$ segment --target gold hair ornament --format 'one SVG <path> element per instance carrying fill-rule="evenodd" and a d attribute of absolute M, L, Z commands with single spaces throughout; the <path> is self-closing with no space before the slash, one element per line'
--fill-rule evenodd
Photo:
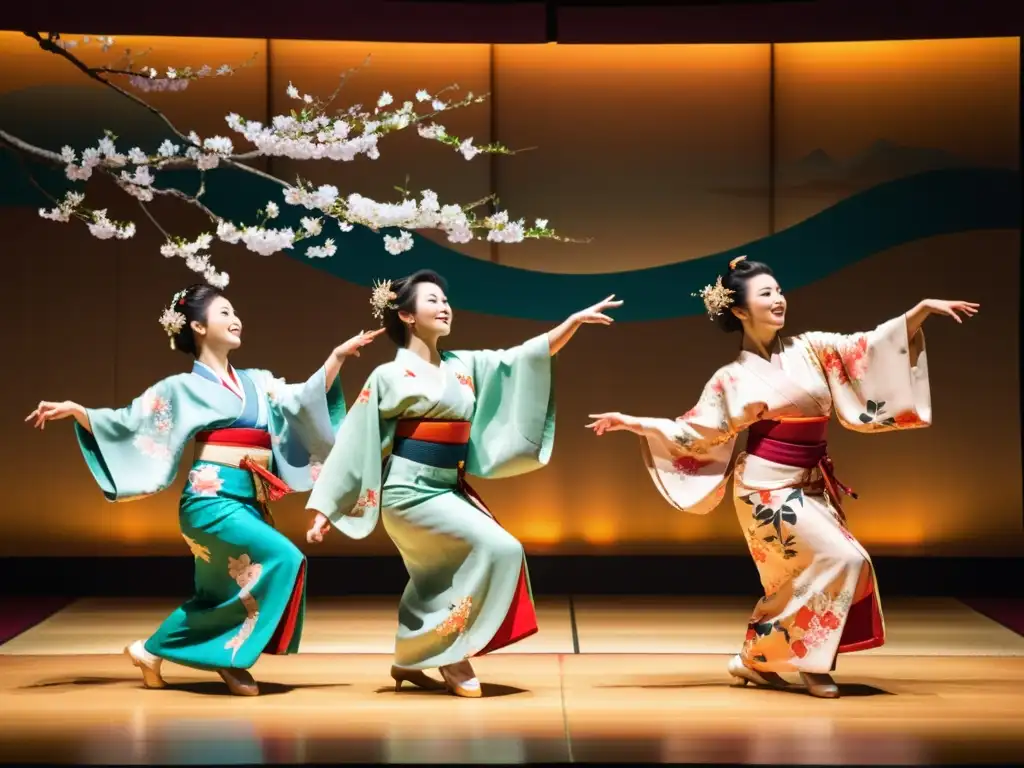
<path fill-rule="evenodd" d="M 723 286 L 721 276 L 718 276 L 714 285 L 707 285 L 699 292 L 691 295 L 702 299 L 704 303 L 707 313 L 712 320 L 734 303 L 732 297 L 734 291 Z"/>
<path fill-rule="evenodd" d="M 732 259 L 729 263 L 729 267 L 730 271 L 734 269 L 737 265 L 739 263 L 747 259 L 748 258 L 744 255 Z"/>
<path fill-rule="evenodd" d="M 376 318 L 383 324 L 384 311 L 388 309 L 396 310 L 397 306 L 392 303 L 398 297 L 392 289 L 392 280 L 374 281 L 370 302 L 373 309 L 372 314 Z"/>
<path fill-rule="evenodd" d="M 174 339 L 175 335 L 180 332 L 186 323 L 186 316 L 175 308 L 180 305 L 184 305 L 186 300 L 188 288 L 175 294 L 170 305 L 161 315 L 159 319 L 160 324 L 170 339 L 170 347 L 172 350 L 176 349 Z"/>

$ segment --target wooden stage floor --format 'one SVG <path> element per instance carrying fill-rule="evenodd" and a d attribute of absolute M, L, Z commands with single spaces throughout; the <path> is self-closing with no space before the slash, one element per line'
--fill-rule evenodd
<path fill-rule="evenodd" d="M 845 695 L 837 701 L 815 700 L 802 693 L 731 688 L 724 664 L 741 640 L 752 601 L 732 598 L 541 598 L 538 605 L 542 632 L 518 645 L 474 662 L 484 684 L 484 699 L 464 700 L 444 694 L 393 690 L 388 677 L 396 601 L 375 599 L 310 600 L 302 655 L 263 658 L 254 670 L 265 694 L 253 699 L 231 697 L 216 676 L 167 664 L 168 690 L 142 690 L 138 675 L 120 653 L 126 641 L 145 636 L 175 604 L 165 600 L 81 600 L 0 647 L 0 761 L 102 764 L 340 763 L 703 762 L 765 764 L 869 764 L 1016 763 L 1024 759 L 1024 638 L 951 599 L 888 600 L 886 615 L 890 638 L 885 648 L 842 657 L 836 677 Z"/>

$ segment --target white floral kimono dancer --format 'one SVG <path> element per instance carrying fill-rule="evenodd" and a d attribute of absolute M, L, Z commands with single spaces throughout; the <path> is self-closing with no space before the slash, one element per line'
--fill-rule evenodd
<path fill-rule="evenodd" d="M 842 426 L 863 433 L 925 427 L 932 421 L 923 331 L 908 341 L 905 316 L 900 316 L 867 333 L 848 335 L 813 332 L 779 341 L 772 363 L 747 351 L 718 371 L 708 383 L 696 407 L 678 419 L 642 419 L 644 459 L 661 494 L 678 509 L 704 515 L 720 503 L 730 474 L 735 474 L 735 508 L 766 592 L 753 611 L 741 656 L 748 667 L 765 672 L 826 673 L 834 669 L 836 654 L 881 646 L 884 642 L 884 624 L 873 566 L 867 553 L 847 529 L 839 493 L 854 494 L 836 480 L 827 451 L 826 428 L 833 405 Z M 732 463 L 736 437 L 749 428 L 747 450 Z"/>

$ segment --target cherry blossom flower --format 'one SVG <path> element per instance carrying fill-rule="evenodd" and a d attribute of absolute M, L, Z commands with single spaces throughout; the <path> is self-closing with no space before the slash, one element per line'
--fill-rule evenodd
<path fill-rule="evenodd" d="M 199 496 L 216 496 L 223 486 L 224 481 L 219 475 L 219 470 L 217 466 L 210 464 L 203 464 L 198 470 L 192 470 L 189 474 L 190 492 Z"/>
<path fill-rule="evenodd" d="M 195 131 L 179 130 L 165 115 L 138 96 L 116 85 L 117 92 L 154 111 L 174 133 L 155 147 L 118 147 L 118 136 L 107 130 L 92 147 L 79 148 L 64 146 L 58 154 L 23 141 L 0 138 L 0 142 L 60 164 L 68 180 L 86 184 L 98 174 L 109 176 L 141 208 L 167 238 L 160 250 L 165 257 L 177 257 L 212 285 L 226 287 L 230 276 L 214 267 L 210 250 L 214 239 L 266 256 L 292 249 L 297 242 L 323 235 L 323 218 L 331 219 L 343 234 L 360 225 L 376 231 L 398 229 L 398 234 L 382 234 L 384 251 L 398 256 L 416 245 L 411 232 L 429 229 L 443 231 L 450 243 L 465 244 L 479 237 L 506 245 L 541 238 L 563 240 L 539 217 L 531 228 L 521 219 L 511 219 L 507 210 L 480 217 L 473 211 L 491 198 L 468 204 L 442 204 L 435 193 L 426 189 L 417 200 L 407 194 L 397 202 L 376 201 L 357 192 L 342 193 L 336 185 L 289 184 L 245 163 L 254 155 L 348 162 L 364 157 L 371 160 L 379 158 L 381 138 L 414 126 L 419 137 L 448 146 L 468 160 L 483 154 L 515 154 L 501 143 L 475 144 L 474 139 L 455 136 L 433 120 L 436 114 L 482 103 L 488 97 L 457 93 L 457 85 L 433 91 L 422 87 L 404 101 L 385 89 L 368 110 L 358 104 L 342 110 L 332 105 L 337 93 L 320 100 L 289 81 L 285 92 L 296 108 L 263 120 L 251 120 L 233 112 L 224 117 L 234 139 L 221 135 L 201 137 Z M 160 179 L 163 170 L 189 168 L 210 173 L 225 166 L 281 183 L 285 205 L 318 212 L 320 216 L 289 217 L 277 201 L 271 201 L 248 222 L 226 220 L 204 204 L 205 176 L 197 192 L 185 192 Z M 106 52 L 114 43 L 113 38 L 88 36 L 77 39 L 26 32 L 45 51 L 54 52 L 53 45 L 92 77 L 114 88 L 113 80 L 123 77 L 136 92 L 179 91 L 203 79 L 231 75 L 237 70 L 231 65 L 140 66 L 129 50 L 113 66 L 95 66 L 80 59 L 77 51 L 96 43 Z M 88 210 L 83 192 L 75 189 L 39 212 L 40 217 L 65 223 L 78 218 L 99 240 L 125 239 L 135 236 L 135 223 L 111 220 L 106 210 Z M 199 208 L 209 217 L 212 230 L 183 236 L 166 232 L 147 207 L 158 195 L 174 198 Z M 334 239 L 304 246 L 308 258 L 329 258 L 338 252 Z M 267 227 L 267 221 L 280 219 L 281 227 Z M 251 150 L 235 148 L 239 140 L 251 146 Z"/>
<path fill-rule="evenodd" d="M 384 241 L 387 252 L 393 255 L 398 255 L 409 250 L 413 247 L 414 242 L 411 234 L 406 231 L 402 231 L 399 237 L 385 236 Z"/>

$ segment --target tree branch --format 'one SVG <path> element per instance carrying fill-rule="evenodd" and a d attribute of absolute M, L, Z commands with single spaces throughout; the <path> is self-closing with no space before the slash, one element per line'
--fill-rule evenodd
<path fill-rule="evenodd" d="M 95 172 L 103 173 L 134 199 L 167 241 L 160 249 L 164 256 L 181 256 L 193 271 L 202 272 L 211 284 L 225 286 L 229 277 L 213 268 L 206 252 L 215 238 L 267 256 L 321 233 L 322 216 L 335 220 L 344 233 L 357 223 L 376 231 L 383 229 L 445 231 L 452 243 L 467 243 L 486 231 L 488 240 L 511 243 L 537 238 L 576 242 L 559 236 L 540 219 L 532 226 L 510 219 L 507 210 L 479 218 L 472 211 L 496 199 L 493 194 L 466 205 L 440 205 L 434 192 L 425 189 L 422 201 L 411 200 L 408 190 L 402 203 L 378 202 L 358 194 L 340 195 L 335 185 L 325 184 L 315 189 L 300 179 L 295 185 L 241 161 L 274 156 L 347 161 L 363 153 L 372 159 L 378 158 L 377 140 L 415 125 L 420 136 L 453 148 L 469 160 L 479 154 L 517 154 L 498 142 L 481 146 L 448 134 L 441 124 L 423 125 L 443 113 L 483 102 L 488 97 L 471 94 L 450 102 L 441 96 L 459 87 L 453 84 L 438 92 L 416 91 L 416 102 L 431 101 L 429 114 L 418 113 L 412 100 L 388 110 L 395 98 L 387 91 L 367 110 L 358 104 L 330 119 L 326 112 L 357 67 L 341 73 L 338 85 L 325 103 L 289 85 L 287 94 L 305 105 L 264 125 L 233 113 L 227 116 L 228 125 L 257 149 L 235 155 L 233 141 L 220 135 L 205 138 L 180 130 L 164 112 L 109 79 L 118 76 L 155 79 L 153 67 L 137 72 L 129 50 L 124 59 L 104 67 L 91 67 L 70 51 L 72 41 L 63 41 L 57 33 L 26 32 L 22 34 L 35 41 L 42 51 L 61 57 L 88 78 L 155 115 L 175 138 L 151 154 L 135 146 L 123 153 L 113 144 L 118 138 L 108 131 L 96 146 L 77 151 L 68 146 L 56 153 L 0 129 L 0 145 L 17 154 L 34 186 L 58 206 L 53 211 L 39 210 L 42 217 L 65 222 L 70 215 L 82 219 L 98 239 L 127 239 L 135 233 L 135 224 L 109 221 L 104 210 L 90 210 L 83 205 L 84 195 L 75 189 L 58 202 L 34 179 L 25 157 L 31 156 L 63 169 L 71 182 L 87 182 Z M 262 220 L 252 225 L 223 218 L 200 200 L 205 192 L 205 173 L 216 168 L 231 168 L 261 178 L 284 190 L 284 203 L 317 212 L 301 219 L 302 227 L 267 225 L 280 211 L 273 201 L 256 213 Z M 174 236 L 160 224 L 149 205 L 156 195 L 175 198 L 201 210 L 215 226 L 216 235 L 205 231 L 193 240 Z M 201 174 L 198 192 L 191 194 L 171 186 L 159 188 L 153 172 L 176 168 L 192 168 Z M 410 231 L 401 231 L 399 236 L 384 235 L 384 248 L 394 255 L 414 247 Z M 332 238 L 306 251 L 311 258 L 329 257 L 336 251 Z M 188 68 L 167 70 L 167 82 L 180 78 L 192 80 L 192 70 Z M 147 92 L 146 84 L 135 78 L 128 86 Z M 203 78 L 209 70 L 204 64 L 196 78 Z M 235 71 L 225 64 L 217 73 Z"/>
<path fill-rule="evenodd" d="M 325 107 L 331 105 L 338 96 L 346 83 L 349 77 L 357 72 L 362 68 L 368 65 L 371 56 L 368 54 L 362 63 L 356 67 L 352 67 L 341 73 L 338 84 L 335 89 L 325 102 Z"/>
<path fill-rule="evenodd" d="M 45 39 L 37 32 L 24 32 L 25 35 L 35 40 L 43 50 L 63 58 L 77 68 L 87 77 L 111 89 L 122 96 L 143 107 L 162 120 L 167 127 L 181 140 L 190 143 L 186 135 L 181 132 L 161 111 L 144 100 L 127 91 L 106 79 L 60 45 L 51 36 Z"/>
<path fill-rule="evenodd" d="M 171 241 L 172 237 L 160 224 L 143 201 L 139 200 L 138 202 L 139 206 L 154 225 L 161 233 L 167 241 Z"/>
<path fill-rule="evenodd" d="M 22 154 L 16 151 L 9 145 L 6 147 L 8 152 L 15 156 L 29 181 L 38 191 L 56 205 L 60 205 L 60 201 L 41 185 L 26 163 Z"/>
<path fill-rule="evenodd" d="M 223 218 L 216 214 L 196 197 L 183 192 L 175 188 L 163 188 L 149 187 L 154 194 L 161 195 L 170 196 L 186 202 L 198 208 L 202 211 L 215 223 L 221 222 Z"/>
<path fill-rule="evenodd" d="M 24 165 L 21 155 L 13 150 L 17 150 L 38 157 L 55 165 L 61 166 L 66 165 L 64 159 L 57 153 L 33 145 L 5 131 L 0 128 L 0 141 L 8 146 L 9 150 L 15 154 Z M 154 194 L 174 197 L 195 206 L 205 213 L 213 222 L 217 223 L 223 220 L 195 197 L 175 188 L 166 188 L 148 187 Z M 26 169 L 30 182 L 55 203 L 60 202 L 40 186 L 32 174 Z M 114 169 L 99 165 L 97 169 L 112 177 L 116 182 L 121 182 Z M 140 199 L 139 204 L 151 219 L 153 218 L 144 203 Z M 288 184 L 273 176 L 268 177 L 284 187 Z M 161 228 L 161 232 L 167 233 Z"/>
<path fill-rule="evenodd" d="M 31 154 L 58 165 L 65 165 L 64 161 L 60 154 L 33 145 L 1 129 L 0 130 L 0 141 L 12 147 L 20 150 L 26 153 Z"/>
<path fill-rule="evenodd" d="M 163 112 L 146 101 L 101 76 L 102 70 L 90 67 L 51 38 L 44 39 L 38 32 L 24 32 L 25 35 L 36 41 L 43 50 L 61 57 L 70 63 L 90 79 L 107 87 L 158 117 L 177 138 L 190 146 L 192 142 Z M 237 169 L 286 186 L 284 182 L 271 175 L 238 161 L 244 159 L 253 159 L 260 156 L 259 152 L 254 151 L 222 159 L 224 164 Z"/>

